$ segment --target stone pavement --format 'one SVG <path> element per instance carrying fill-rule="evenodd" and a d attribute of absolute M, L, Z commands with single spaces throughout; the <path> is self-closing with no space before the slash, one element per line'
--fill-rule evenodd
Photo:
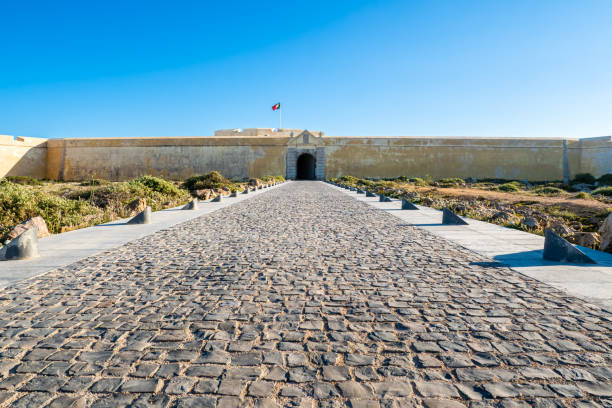
<path fill-rule="evenodd" d="M 296 182 L 58 269 L 0 290 L 0 406 L 31 407 L 243 407 L 476 407 L 608 407 L 612 406 L 612 314 L 516 272 L 353 199 L 320 182 Z"/>
<path fill-rule="evenodd" d="M 183 205 L 176 207 L 153 212 L 150 224 L 129 225 L 125 223 L 130 219 L 120 219 L 107 223 L 54 235 L 39 239 L 39 247 L 40 257 L 31 259 L 15 261 L 0 261 L 0 288 L 4 287 L 19 281 L 30 278 L 73 263 L 81 259 L 124 244 L 134 240 L 214 211 L 260 194 L 265 194 L 269 189 L 264 189 L 251 192 L 247 195 L 240 194 L 234 198 L 226 196 L 222 202 L 201 201 L 198 210 L 182 210 Z M 275 186 L 270 189 L 278 188 Z"/>
<path fill-rule="evenodd" d="M 371 197 L 334 186 L 339 191 L 378 209 L 386 212 L 410 224 L 444 239 L 454 242 L 463 247 L 510 267 L 514 270 L 592 303 L 602 306 L 612 312 L 612 254 L 606 253 L 588 248 L 579 248 L 598 264 L 579 264 L 552 262 L 543 259 L 544 237 L 538 235 L 477 220 L 466 218 L 468 225 L 442 225 L 442 211 L 418 205 L 419 211 L 401 211 L 401 200 L 393 200 L 389 202 L 379 202 L 379 197 Z"/>

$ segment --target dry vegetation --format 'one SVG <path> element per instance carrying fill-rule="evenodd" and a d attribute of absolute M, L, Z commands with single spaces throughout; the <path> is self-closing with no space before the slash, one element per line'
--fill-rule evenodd
<path fill-rule="evenodd" d="M 58 233 L 99 224 L 121 218 L 133 216 L 140 209 L 138 205 L 145 202 L 154 211 L 177 206 L 188 202 L 191 196 L 210 197 L 243 189 L 248 184 L 254 185 L 282 179 L 282 177 L 267 177 L 260 179 L 233 181 L 227 179 L 217 172 L 212 172 L 206 175 L 194 177 L 183 182 L 166 180 L 158 177 L 146 176 L 127 181 L 117 182 L 95 179 L 78 182 L 58 182 L 34 179 L 29 177 L 9 177 L 0 179 L 0 238 L 4 237 L 14 226 L 30 218 L 37 216 L 43 217 L 51 233 Z"/>
<path fill-rule="evenodd" d="M 551 228 L 572 242 L 597 249 L 600 241 L 598 231 L 604 220 L 612 211 L 612 175 L 605 175 L 597 180 L 589 175 L 579 175 L 568 185 L 559 182 L 547 183 L 529 183 L 505 180 L 464 180 L 457 178 L 447 178 L 438 180 L 402 177 L 388 180 L 372 180 L 346 176 L 330 180 L 344 184 L 398 198 L 404 197 L 413 202 L 439 209 L 446 207 L 464 216 L 523 230 L 542 235 L 545 228 Z"/>

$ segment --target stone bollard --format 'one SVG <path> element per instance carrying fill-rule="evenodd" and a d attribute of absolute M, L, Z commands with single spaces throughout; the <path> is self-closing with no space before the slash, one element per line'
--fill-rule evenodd
<path fill-rule="evenodd" d="M 545 240 L 543 254 L 543 259 L 548 261 L 563 262 L 585 264 L 595 264 L 597 263 L 576 247 L 556 233 L 551 230 L 553 229 L 545 229 Z"/>
<path fill-rule="evenodd" d="M 242 191 L 242 194 L 249 194 L 249 189 L 248 187 L 243 190 L 245 191 Z"/>
<path fill-rule="evenodd" d="M 128 221 L 127 224 L 150 224 L 151 222 L 151 207 L 147 206 L 144 211 L 141 212 Z"/>
<path fill-rule="evenodd" d="M 442 224 L 447 225 L 468 225 L 468 223 L 463 219 L 457 215 L 453 212 L 446 208 L 445 208 L 441 211 L 443 211 L 443 215 Z"/>
<path fill-rule="evenodd" d="M 232 197 L 238 197 L 238 193 L 237 191 L 233 191 L 231 195 L 229 196 Z"/>
<path fill-rule="evenodd" d="M 197 197 L 195 198 L 184 206 L 183 207 L 182 209 L 185 210 L 197 210 L 198 208 L 198 199 Z"/>
<path fill-rule="evenodd" d="M 379 194 L 379 202 L 384 202 L 386 201 L 386 197 L 382 194 Z"/>
<path fill-rule="evenodd" d="M 22 233 L 0 249 L 0 261 L 20 260 L 39 257 L 37 231 L 34 227 Z"/>
<path fill-rule="evenodd" d="M 219 194 L 212 200 L 210 201 L 212 202 L 222 202 L 222 196 L 223 195 Z"/>
<path fill-rule="evenodd" d="M 419 208 L 415 206 L 412 202 L 408 201 L 406 198 L 402 198 L 402 205 L 401 209 L 404 210 L 419 210 Z"/>

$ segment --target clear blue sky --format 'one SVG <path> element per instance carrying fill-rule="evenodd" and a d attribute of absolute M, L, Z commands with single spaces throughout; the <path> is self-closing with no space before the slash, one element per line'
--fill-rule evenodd
<path fill-rule="evenodd" d="M 45 137 L 117 137 L 211 135 L 215 129 L 243 127 L 278 127 L 278 115 L 270 109 L 275 102 L 283 103 L 283 126 L 323 130 L 328 135 L 420 135 L 586 137 L 612 134 L 612 0 L 526 0 L 276 1 L 25 1 L 3 1 L 0 5 L 2 32 L 0 39 L 0 134 Z"/>

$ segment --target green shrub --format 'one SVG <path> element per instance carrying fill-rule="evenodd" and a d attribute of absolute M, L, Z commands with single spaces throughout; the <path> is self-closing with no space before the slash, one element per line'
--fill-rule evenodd
<path fill-rule="evenodd" d="M 416 177 L 414 178 L 410 178 L 409 181 L 413 183 L 417 186 L 429 186 L 429 183 L 423 179 L 421 178 Z"/>
<path fill-rule="evenodd" d="M 356 185 L 359 180 L 358 178 L 353 176 L 347 175 L 340 177 L 339 181 L 344 184 L 351 185 Z"/>
<path fill-rule="evenodd" d="M 160 178 L 151 176 L 149 175 L 145 175 L 134 181 L 143 185 L 156 192 L 171 196 L 175 196 L 180 195 L 180 191 L 175 185 L 168 181 Z"/>
<path fill-rule="evenodd" d="M 585 192 L 580 192 L 574 196 L 576 197 L 574 198 L 581 199 L 590 199 L 592 198 L 590 194 Z"/>
<path fill-rule="evenodd" d="M 234 184 L 229 180 L 216 171 L 213 171 L 205 175 L 200 176 L 196 176 L 189 178 L 182 184 L 183 188 L 190 190 L 209 189 L 229 187 Z"/>
<path fill-rule="evenodd" d="M 437 183 L 442 187 L 451 187 L 465 184 L 464 180 L 460 178 L 443 178 L 437 181 Z"/>
<path fill-rule="evenodd" d="M 566 192 L 560 188 L 548 186 L 542 186 L 544 187 L 539 187 L 534 190 L 534 192 L 538 195 L 558 196 L 563 194 Z"/>
<path fill-rule="evenodd" d="M 518 182 L 508 182 L 510 183 L 505 183 L 497 187 L 500 191 L 509 192 L 515 192 L 520 191 L 520 188 Z"/>
<path fill-rule="evenodd" d="M 29 176 L 7 176 L 6 179 L 11 182 L 16 184 L 25 185 L 39 186 L 43 184 L 40 180 L 33 178 Z"/>
<path fill-rule="evenodd" d="M 589 173 L 579 173 L 581 174 L 576 174 L 573 180 L 572 179 L 572 183 L 576 183 L 593 184 L 595 183 L 596 179 L 594 176 Z"/>
<path fill-rule="evenodd" d="M 603 175 L 597 180 L 600 184 L 600 185 L 607 186 L 612 186 L 612 174 L 608 173 Z"/>
<path fill-rule="evenodd" d="M 63 227 L 73 227 L 91 225 L 92 221 L 102 221 L 103 212 L 84 201 L 63 198 L 26 186 L 5 181 L 0 183 L 0 236 L 4 235 L 15 225 L 35 216 L 41 216 L 46 222 L 50 232 L 59 234 Z"/>
<path fill-rule="evenodd" d="M 592 191 L 591 195 L 602 195 L 608 197 L 612 196 L 612 186 L 602 186 L 604 187 L 600 187 Z"/>

